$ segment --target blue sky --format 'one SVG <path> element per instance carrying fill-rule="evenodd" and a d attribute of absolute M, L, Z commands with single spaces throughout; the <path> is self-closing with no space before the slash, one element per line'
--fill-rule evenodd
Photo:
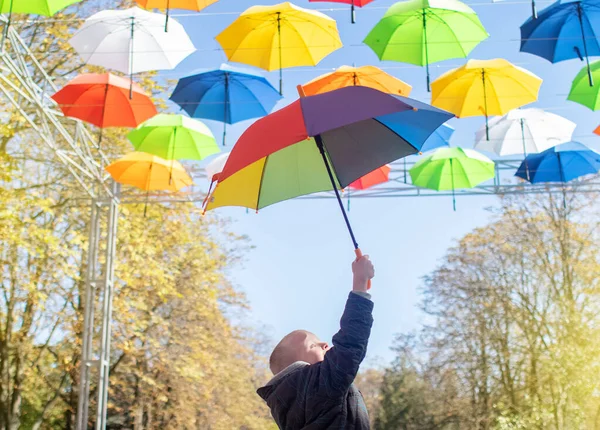
<path fill-rule="evenodd" d="M 230 270 L 231 278 L 248 296 L 252 309 L 250 318 L 276 341 L 291 330 L 302 328 L 312 331 L 328 342 L 337 330 L 346 296 L 351 287 L 351 263 L 354 257 L 352 245 L 335 200 L 293 200 L 269 207 L 257 214 L 238 208 L 217 209 L 219 215 L 231 218 L 234 232 L 249 236 L 255 248 L 247 254 L 244 263 Z M 488 223 L 489 213 L 484 208 L 498 203 L 495 197 L 458 196 L 457 212 L 453 212 L 451 197 L 427 197 L 354 200 L 349 215 L 361 248 L 370 255 L 377 269 L 372 291 L 375 304 L 375 320 L 367 359 L 369 363 L 390 361 L 394 356 L 389 350 L 394 334 L 418 328 L 424 317 L 417 308 L 422 278 L 436 267 L 454 241 L 473 229 Z M 479 15 L 490 36 L 473 51 L 469 57 L 479 59 L 504 58 L 531 71 L 544 79 L 538 102 L 530 106 L 543 108 L 570 119 L 578 124 L 573 138 L 598 149 L 592 133 L 600 118 L 585 107 L 566 101 L 572 79 L 583 65 L 577 59 L 553 65 L 533 55 L 519 53 L 519 27 L 529 16 L 531 10 L 529 1 L 467 2 Z M 380 62 L 372 51 L 362 43 L 363 38 L 394 2 L 390 0 L 376 0 L 365 8 L 357 10 L 357 24 L 350 24 L 348 6 L 335 3 L 310 3 L 306 0 L 296 0 L 298 6 L 320 10 L 337 20 L 344 47 L 332 54 L 315 67 L 284 70 L 284 98 L 276 108 L 286 105 L 295 99 L 297 85 L 345 64 L 376 65 L 413 86 L 412 97 L 429 103 L 430 97 L 425 88 L 425 69 L 401 63 Z M 235 19 L 239 13 L 254 4 L 277 4 L 275 0 L 221 0 L 201 13 L 191 16 L 188 11 L 174 12 L 174 16 L 185 26 L 198 51 L 183 62 L 176 70 L 163 73 L 165 77 L 178 78 L 197 68 L 216 68 L 227 59 L 213 38 Z M 451 142 L 452 146 L 473 147 L 475 130 L 485 122 L 481 117 L 450 121 L 456 130 Z M 431 65 L 432 80 L 449 69 L 465 64 L 465 59 L 455 59 Z M 228 128 L 228 140 L 233 143 L 251 122 L 247 121 Z M 218 138 L 222 132 L 222 124 L 206 121 Z M 277 88 L 278 72 L 264 73 Z M 551 2 L 537 1 L 538 9 L 545 7 Z"/>

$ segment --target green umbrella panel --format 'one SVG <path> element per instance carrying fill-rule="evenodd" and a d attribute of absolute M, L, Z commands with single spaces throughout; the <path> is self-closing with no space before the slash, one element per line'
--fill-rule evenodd
<path fill-rule="evenodd" d="M 459 189 L 467 189 L 472 188 L 485 181 L 495 177 L 495 166 L 494 162 L 477 151 L 460 148 L 440 148 L 432 154 L 425 157 L 415 164 L 409 171 L 413 185 L 438 191 L 447 190 L 452 190 L 454 211 L 456 208 L 454 190 Z"/>
<path fill-rule="evenodd" d="M 220 152 L 219 148 L 211 131 L 204 123 L 181 115 L 160 114 L 151 118 L 129 133 L 128 137 L 137 151 L 145 152 L 170 160 L 201 160 L 213 154 Z"/>
<path fill-rule="evenodd" d="M 574 102 L 584 105 L 594 111 L 600 109 L 600 86 L 590 86 L 588 80 L 588 72 L 587 67 L 583 67 L 577 74 L 572 83 L 571 89 L 567 99 Z M 597 61 L 590 64 L 590 72 L 593 80 L 596 81 L 600 80 L 600 61 Z"/>
<path fill-rule="evenodd" d="M 11 13 L 34 14 L 47 16 L 51 16 L 63 9 L 73 4 L 82 1 L 80 0 L 0 0 L 0 13 L 6 13 L 11 14 Z"/>
<path fill-rule="evenodd" d="M 426 67 L 427 73 L 427 90 L 430 91 L 430 83 L 429 64 L 453 58 L 465 58 L 483 40 L 489 36 L 475 12 L 465 4 L 457 0 L 410 0 L 396 3 L 390 7 L 384 16 L 369 33 L 364 41 L 377 55 L 380 60 L 388 60 L 402 62 Z"/>

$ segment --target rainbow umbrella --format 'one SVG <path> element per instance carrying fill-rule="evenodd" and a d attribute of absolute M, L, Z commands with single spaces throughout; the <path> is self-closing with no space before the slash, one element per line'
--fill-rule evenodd
<path fill-rule="evenodd" d="M 280 80 L 279 93 L 283 93 L 283 84 L 282 69 L 300 66 L 315 66 L 325 57 L 342 46 L 335 20 L 317 11 L 302 8 L 287 2 L 271 6 L 253 6 L 246 10 L 228 27 L 215 38 L 221 46 L 230 61 L 243 63 L 261 68 L 268 71 L 279 70 Z"/>
<path fill-rule="evenodd" d="M 222 172 L 212 179 L 219 182 L 205 203 L 205 210 L 226 206 L 241 206 L 257 210 L 294 197 L 324 191 L 334 191 L 355 249 L 359 249 L 338 191 L 366 174 L 389 162 L 417 152 L 432 132 L 453 115 L 415 100 L 383 93 L 369 88 L 357 86 L 343 88 L 318 95 L 305 97 L 257 121 L 245 131 L 232 150 Z"/>

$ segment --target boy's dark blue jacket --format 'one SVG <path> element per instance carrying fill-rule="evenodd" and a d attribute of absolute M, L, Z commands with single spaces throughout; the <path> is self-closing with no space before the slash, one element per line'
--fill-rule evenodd
<path fill-rule="evenodd" d="M 333 348 L 326 353 L 324 361 L 312 365 L 302 362 L 296 362 L 274 376 L 268 384 L 258 389 L 257 393 L 266 401 L 279 428 L 283 430 L 321 430 L 325 429 L 362 430 L 370 428 L 368 413 L 362 396 L 353 383 L 361 363 L 365 356 L 373 320 L 372 315 L 373 303 L 366 294 L 350 293 L 340 324 L 341 328 L 333 338 Z"/>

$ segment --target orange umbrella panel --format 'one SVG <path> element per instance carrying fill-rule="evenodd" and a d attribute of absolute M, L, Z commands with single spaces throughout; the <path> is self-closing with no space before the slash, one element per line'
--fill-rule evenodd
<path fill-rule="evenodd" d="M 136 84 L 131 87 L 131 81 L 106 72 L 105 74 L 84 74 L 76 77 L 52 97 L 66 117 L 76 118 L 101 128 L 114 127 L 126 127 L 133 128 L 157 114 L 157 110 L 150 97 L 145 94 L 141 87 Z M 132 91 L 132 97 L 129 96 L 130 86 Z"/>

